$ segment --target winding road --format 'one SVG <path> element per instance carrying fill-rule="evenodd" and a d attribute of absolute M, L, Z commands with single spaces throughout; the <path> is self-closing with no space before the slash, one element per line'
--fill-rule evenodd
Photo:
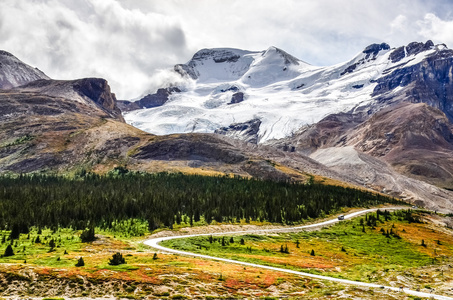
<path fill-rule="evenodd" d="M 232 235 L 252 233 L 283 232 L 287 232 L 296 231 L 304 229 L 324 227 L 341 221 L 336 218 L 334 219 L 313 224 L 286 228 L 269 229 L 226 232 L 199 234 L 175 236 L 161 237 L 150 239 L 143 242 L 145 244 L 159 250 L 175 254 L 200 258 L 242 265 L 250 267 L 260 268 L 297 275 L 305 277 L 341 283 L 350 285 L 361 286 L 372 288 L 386 289 L 398 292 L 403 292 L 409 295 L 434 299 L 449 300 L 453 300 L 453 298 L 445 296 L 439 295 L 407 289 L 402 290 L 398 287 L 385 286 L 377 284 L 369 283 L 319 275 L 287 269 L 263 265 L 239 261 L 200 254 L 177 250 L 161 246 L 159 243 L 166 240 L 177 239 L 201 236 L 220 235 Z M 344 219 L 350 219 L 367 213 L 376 211 L 377 208 L 373 209 L 368 209 L 359 211 L 345 215 Z M 389 207 L 385 208 L 378 208 L 382 210 L 390 210 L 407 209 L 407 207 Z"/>

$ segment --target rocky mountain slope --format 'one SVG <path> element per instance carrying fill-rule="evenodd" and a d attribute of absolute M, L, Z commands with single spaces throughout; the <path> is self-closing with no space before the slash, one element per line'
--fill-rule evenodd
<path fill-rule="evenodd" d="M 324 67 L 312 66 L 274 47 L 265 51 L 255 52 L 224 48 L 199 50 L 188 63 L 175 66 L 174 70 L 186 80 L 185 84 L 169 85 L 137 102 L 130 103 L 125 118 L 127 122 L 146 131 L 161 134 L 179 132 L 213 132 L 253 143 L 273 145 L 284 151 L 295 152 L 308 155 L 321 148 L 351 146 L 364 153 L 383 160 L 393 166 L 400 173 L 444 187 L 453 188 L 452 124 L 453 114 L 453 51 L 442 44 L 435 45 L 430 41 L 423 43 L 414 42 L 395 49 L 384 43 L 370 45 L 351 60 L 334 66 Z M 150 107 L 143 104 L 144 99 L 155 98 L 164 95 Z M 424 103 L 429 106 L 417 105 L 413 103 Z"/>
<path fill-rule="evenodd" d="M 294 176 L 278 170 L 275 166 L 261 158 L 236 148 L 226 141 L 211 134 L 195 134 L 160 136 L 150 135 L 123 122 L 114 101 L 111 109 L 108 100 L 115 100 L 105 80 L 89 78 L 75 81 L 38 81 L 10 90 L 0 90 L 0 172 L 32 172 L 37 171 L 76 172 L 83 169 L 99 172 L 109 171 L 116 166 L 125 166 L 130 169 L 149 171 L 179 171 L 212 175 L 230 173 L 246 176 L 250 176 L 249 168 L 250 164 L 259 164 L 252 176 L 277 180 L 306 179 L 305 175 L 301 172 Z M 62 89 L 61 96 L 57 96 L 57 89 Z M 86 94 L 86 88 L 92 92 Z"/>
<path fill-rule="evenodd" d="M 412 144 L 424 137 L 423 143 L 427 150 L 442 152 L 447 158 L 451 140 L 449 120 L 439 109 L 422 104 L 401 105 L 395 98 L 386 101 L 388 92 L 381 93 L 372 100 L 383 105 L 376 114 L 369 114 L 370 106 L 360 106 L 352 111 L 332 114 L 317 123 L 299 128 L 296 134 L 286 138 L 262 143 L 261 131 L 267 123 L 264 118 L 255 118 L 248 121 L 235 123 L 216 129 L 224 134 L 202 133 L 188 133 L 157 136 L 143 131 L 125 123 L 118 107 L 116 98 L 105 80 L 93 78 L 65 81 L 41 79 L 26 82 L 22 85 L 0 90 L 0 172 L 32 172 L 36 171 L 75 172 L 82 170 L 105 172 L 117 166 L 125 166 L 130 169 L 146 171 L 172 171 L 210 175 L 223 174 L 234 174 L 274 180 L 289 180 L 306 181 L 313 173 L 316 179 L 342 185 L 360 186 L 404 198 L 419 205 L 442 211 L 451 211 L 453 194 L 429 184 L 397 173 L 395 169 L 403 172 L 411 160 L 402 160 L 398 153 L 406 153 L 398 149 L 407 149 L 406 140 Z M 267 60 L 277 72 L 290 72 L 288 79 L 301 70 L 316 73 L 316 69 L 277 49 L 271 49 L 264 53 L 240 52 L 233 55 L 222 53 L 212 64 L 241 62 L 230 69 L 232 78 L 242 78 L 258 74 L 265 75 L 268 71 L 253 59 Z M 163 98 L 148 96 L 140 105 L 150 105 L 157 109 L 176 101 L 173 96 L 186 94 L 188 89 L 167 88 L 157 93 Z M 202 75 L 201 70 L 214 68 L 203 60 L 213 53 L 209 52 L 197 57 L 197 62 L 175 68 L 189 77 L 210 81 Z M 244 103 L 250 99 L 245 90 L 241 96 L 239 87 L 225 86 L 217 92 L 231 96 L 229 107 Z M 394 119 L 405 114 L 414 117 L 417 122 L 417 134 L 407 134 L 406 128 L 412 124 L 396 121 L 392 123 L 384 118 Z M 377 45 L 377 52 L 363 53 L 363 59 L 379 60 L 378 54 L 389 49 L 384 45 Z M 280 76 L 268 74 L 268 79 L 250 81 L 257 89 L 270 88 L 262 85 Z M 381 128 L 385 138 L 392 137 L 386 145 L 374 128 Z M 407 111 L 392 110 L 393 105 Z M 287 65 L 287 70 L 280 70 L 281 64 Z M 447 174 L 451 170 L 446 167 L 442 174 Z M 441 50 L 430 46 L 433 53 Z M 429 126 L 435 119 L 437 127 Z M 239 53 L 245 55 L 244 59 L 238 58 Z M 234 139 L 239 133 L 243 139 Z M 402 89 L 398 97 L 405 96 Z M 427 116 L 423 120 L 417 113 Z M 368 92 L 373 93 L 368 82 Z M 350 68 L 353 72 L 361 67 Z M 282 113 L 277 109 L 273 114 Z M 287 79 L 285 85 L 293 81 Z M 414 150 L 414 155 L 421 155 Z"/>
<path fill-rule="evenodd" d="M 22 81 L 12 81 L 0 91 L 0 172 L 30 172 L 41 171 L 64 172 L 76 172 L 83 169 L 101 172 L 109 171 L 116 166 L 125 166 L 130 169 L 149 171 L 179 171 L 209 175 L 218 174 L 233 174 L 278 180 L 307 180 L 307 174 L 297 171 L 278 170 L 277 166 L 250 152 L 238 148 L 222 138 L 211 134 L 195 134 L 156 136 L 142 131 L 130 125 L 126 124 L 117 105 L 117 101 L 106 80 L 97 78 L 87 78 L 75 80 L 50 80 L 44 74 L 37 78 L 33 77 L 34 71 L 25 64 L 14 58 L 17 62 L 16 67 L 12 69 L 5 65 L 0 65 L 0 72 L 8 78 L 22 78 Z"/>
<path fill-rule="evenodd" d="M 0 89 L 9 89 L 32 81 L 40 79 L 48 79 L 50 78 L 37 68 L 34 68 L 24 63 L 10 53 L 5 51 L 0 50 Z"/>

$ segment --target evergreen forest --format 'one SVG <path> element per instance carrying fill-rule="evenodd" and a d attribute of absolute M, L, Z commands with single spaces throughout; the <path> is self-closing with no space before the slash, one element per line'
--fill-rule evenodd
<path fill-rule="evenodd" d="M 343 207 L 361 207 L 387 203 L 398 203 L 396 199 L 361 190 L 309 182 L 305 184 L 267 181 L 237 177 L 210 177 L 177 173 L 147 173 L 129 172 L 122 170 L 102 175 L 84 172 L 70 178 L 62 176 L 37 174 L 9 176 L 0 176 L 0 229 L 11 230 L 13 237 L 29 231 L 32 226 L 43 228 L 71 227 L 75 229 L 83 229 L 97 226 L 108 228 L 115 222 L 131 219 L 139 219 L 147 222 L 150 231 L 163 227 L 173 228 L 174 224 L 179 224 L 183 221 L 191 225 L 203 219 L 207 224 L 212 222 L 265 221 L 284 224 L 294 224 L 310 218 L 315 218 L 339 211 Z"/>

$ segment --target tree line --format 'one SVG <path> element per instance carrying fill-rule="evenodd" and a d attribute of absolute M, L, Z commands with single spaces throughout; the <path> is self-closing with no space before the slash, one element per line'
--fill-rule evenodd
<path fill-rule="evenodd" d="M 73 178 L 53 175 L 36 174 L 13 176 L 0 176 L 0 227 L 15 233 L 27 233 L 31 226 L 54 228 L 59 226 L 80 229 L 94 226 L 109 227 L 116 222 L 133 218 L 147 221 L 151 231 L 164 226 L 171 228 L 175 224 L 179 224 L 183 221 L 192 224 L 203 219 L 209 224 L 214 220 L 218 222 L 235 222 L 243 219 L 247 221 L 256 220 L 287 224 L 292 224 L 308 218 L 316 218 L 344 207 L 368 206 L 384 203 L 398 203 L 395 199 L 366 191 L 338 186 L 331 186 L 311 182 L 306 184 L 267 181 L 237 177 L 210 177 L 177 173 L 143 173 L 122 171 L 101 175 L 84 172 Z"/>

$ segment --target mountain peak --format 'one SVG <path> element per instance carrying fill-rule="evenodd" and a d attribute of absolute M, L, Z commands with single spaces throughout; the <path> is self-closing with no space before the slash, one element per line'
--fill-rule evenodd
<path fill-rule="evenodd" d="M 9 89 L 40 79 L 51 79 L 37 68 L 34 68 L 24 63 L 12 54 L 6 51 L 0 50 L 0 89 Z"/>
<path fill-rule="evenodd" d="M 274 46 L 270 46 L 265 52 L 264 50 L 263 56 L 277 55 L 283 58 L 284 60 L 284 64 L 287 65 L 291 65 L 289 64 L 295 65 L 299 65 L 301 61 L 295 57 L 289 54 L 283 50 Z"/>
<path fill-rule="evenodd" d="M 14 55 L 6 51 L 2 50 L 0 50 L 0 55 L 2 56 L 15 57 Z"/>

